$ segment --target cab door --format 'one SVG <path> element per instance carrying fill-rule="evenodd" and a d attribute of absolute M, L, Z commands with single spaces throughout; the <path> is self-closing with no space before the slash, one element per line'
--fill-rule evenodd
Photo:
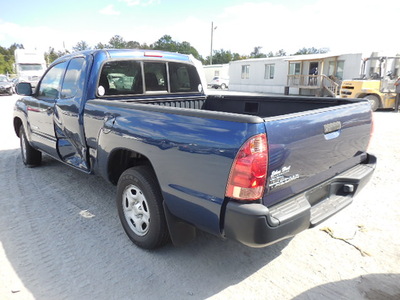
<path fill-rule="evenodd" d="M 83 125 L 83 116 L 84 104 L 82 100 L 83 90 L 85 86 L 85 81 L 87 70 L 87 64 L 84 57 L 77 57 L 70 60 L 63 81 L 60 96 L 56 101 L 54 108 L 54 122 L 58 155 L 62 161 L 85 171 L 89 171 L 89 165 L 88 156 Z"/>
<path fill-rule="evenodd" d="M 55 130 L 53 120 L 54 110 L 54 106 L 60 94 L 61 84 L 68 63 L 65 61 L 51 67 L 42 78 L 34 95 L 27 99 L 27 111 L 31 136 L 31 140 L 33 144 L 37 144 L 40 149 L 53 156 L 57 156 L 56 149 L 56 143 Z"/>

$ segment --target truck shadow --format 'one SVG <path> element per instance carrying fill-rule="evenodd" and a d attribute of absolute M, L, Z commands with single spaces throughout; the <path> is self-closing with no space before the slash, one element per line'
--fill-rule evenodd
<path fill-rule="evenodd" d="M 352 279 L 333 282 L 315 287 L 293 298 L 293 300 L 314 299 L 363 299 L 386 300 L 396 300 L 400 299 L 400 288 L 398 284 L 400 281 L 400 274 L 368 274 Z"/>
<path fill-rule="evenodd" d="M 0 196 L 0 240 L 7 259 L 20 282 L 8 288 L 9 294 L 0 296 L 7 299 L 13 293 L 18 293 L 24 298 L 30 293 L 36 299 L 184 299 L 203 299 L 217 294 L 223 290 L 242 281 L 273 261 L 290 242 L 286 240 L 266 248 L 253 249 L 232 241 L 225 241 L 200 231 L 195 241 L 178 248 L 170 245 L 155 251 L 145 251 L 134 246 L 124 233 L 119 221 L 114 201 L 116 188 L 98 177 L 84 174 L 44 155 L 42 166 L 35 168 L 26 168 L 22 163 L 19 150 L 0 151 L 0 188 L 2 192 Z"/>

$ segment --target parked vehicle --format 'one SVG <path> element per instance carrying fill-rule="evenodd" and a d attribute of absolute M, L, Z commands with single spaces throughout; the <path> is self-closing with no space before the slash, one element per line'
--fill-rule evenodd
<path fill-rule="evenodd" d="M 35 88 L 39 80 L 45 71 L 46 69 L 46 64 L 44 56 L 44 53 L 35 50 L 17 49 L 15 51 L 15 68 L 18 79 L 18 82 L 27 82 L 31 83 L 32 87 Z"/>
<path fill-rule="evenodd" d="M 224 89 L 228 88 L 229 84 L 229 79 L 216 76 L 213 79 L 208 85 L 209 88 L 212 88 L 219 89 L 217 88 Z"/>
<path fill-rule="evenodd" d="M 13 93 L 13 84 L 8 78 L 6 75 L 0 75 L 0 94 L 5 94 L 12 95 Z"/>
<path fill-rule="evenodd" d="M 362 67 L 362 73 L 360 77 L 355 79 L 343 81 L 340 91 L 340 97 L 345 98 L 367 98 L 371 105 L 373 111 L 375 111 L 379 108 L 394 108 L 395 104 L 395 96 L 396 96 L 394 83 L 399 75 L 400 65 L 400 56 L 389 57 L 385 56 L 378 57 L 371 57 L 364 59 Z"/>
<path fill-rule="evenodd" d="M 177 246 L 195 237 L 196 228 L 220 237 L 233 239 L 252 247 L 265 246 L 296 234 L 321 222 L 351 203 L 353 198 L 367 182 L 374 171 L 376 158 L 367 152 L 372 126 L 372 114 L 368 101 L 364 100 L 306 97 L 235 95 L 206 95 L 203 90 L 205 82 L 200 63 L 190 56 L 173 53 L 142 50 L 91 50 L 64 56 L 53 63 L 42 78 L 34 94 L 29 83 L 18 83 L 17 92 L 24 96 L 16 102 L 14 113 L 14 129 L 21 142 L 22 161 L 28 166 L 38 166 L 43 152 L 73 167 L 89 174 L 98 174 L 117 186 L 116 204 L 123 228 L 131 240 L 139 246 L 148 249 L 160 247 L 170 240 Z"/>

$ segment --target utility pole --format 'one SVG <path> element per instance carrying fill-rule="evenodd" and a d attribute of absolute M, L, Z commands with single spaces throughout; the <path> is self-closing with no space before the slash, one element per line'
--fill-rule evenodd
<path fill-rule="evenodd" d="M 210 65 L 212 65 L 213 47 L 213 33 L 216 28 L 217 30 L 217 26 L 216 25 L 215 29 L 212 21 L 211 28 L 211 44 L 210 59 Z"/>

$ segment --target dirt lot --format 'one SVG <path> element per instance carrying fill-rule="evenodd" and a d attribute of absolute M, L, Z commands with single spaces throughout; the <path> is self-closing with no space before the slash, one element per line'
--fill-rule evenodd
<path fill-rule="evenodd" d="M 26 168 L 22 165 L 19 149 L 19 141 L 15 136 L 11 125 L 13 105 L 17 97 L 0 96 L 0 299 L 294 299 L 400 299 L 400 150 L 400 114 L 385 111 L 375 113 L 375 134 L 369 149 L 378 156 L 378 167 L 372 180 L 351 206 L 316 228 L 304 232 L 293 238 L 263 249 L 252 249 L 231 241 L 223 241 L 204 233 L 199 233 L 195 241 L 181 248 L 170 245 L 155 252 L 144 251 L 135 247 L 126 236 L 119 222 L 114 201 L 115 188 L 98 177 L 85 175 L 50 158 L 44 157 L 43 166 L 36 168 Z"/>

